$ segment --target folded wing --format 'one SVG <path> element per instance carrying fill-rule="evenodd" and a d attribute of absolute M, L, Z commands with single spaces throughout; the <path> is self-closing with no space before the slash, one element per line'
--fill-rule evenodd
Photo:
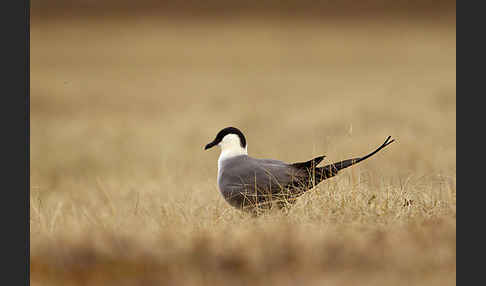
<path fill-rule="evenodd" d="M 389 136 L 382 145 L 372 152 L 364 156 L 341 161 L 330 164 L 323 167 L 316 167 L 326 156 L 319 156 L 309 161 L 290 164 L 281 161 L 268 159 L 259 159 L 253 158 L 243 155 L 226 162 L 218 183 L 221 191 L 226 200 L 235 207 L 242 208 L 249 206 L 253 207 L 257 204 L 261 205 L 276 200 L 292 202 L 296 198 L 322 181 L 333 176 L 337 175 L 340 170 L 356 164 L 372 156 L 393 142 Z"/>

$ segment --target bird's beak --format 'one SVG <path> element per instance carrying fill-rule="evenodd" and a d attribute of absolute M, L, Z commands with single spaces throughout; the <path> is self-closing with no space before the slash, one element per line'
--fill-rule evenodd
<path fill-rule="evenodd" d="M 216 145 L 218 144 L 214 141 L 209 143 L 205 146 L 204 150 L 210 149 L 211 148 L 215 146 Z"/>

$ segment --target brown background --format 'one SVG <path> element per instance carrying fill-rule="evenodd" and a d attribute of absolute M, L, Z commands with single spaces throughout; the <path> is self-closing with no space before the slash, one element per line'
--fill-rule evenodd
<path fill-rule="evenodd" d="M 31 285 L 432 285 L 455 285 L 456 271 L 456 38 L 455 1 L 39 1 L 31 2 L 31 194 L 30 198 L 31 262 Z M 375 156 L 323 183 L 301 197 L 289 212 L 272 212 L 256 219 L 228 206 L 216 187 L 218 149 L 202 149 L 225 126 L 236 126 L 246 133 L 250 156 L 300 162 L 324 154 L 326 163 L 366 154 L 390 135 L 397 141 Z"/>
<path fill-rule="evenodd" d="M 406 16 L 429 16 L 434 15 L 438 17 L 446 15 L 455 16 L 456 1 L 450 0 L 425 0 L 421 1 L 389 0 L 367 0 L 359 1 L 347 0 L 333 1 L 305 0 L 299 1 L 295 0 L 233 1 L 216 0 L 198 1 L 194 0 L 176 1 L 167 1 L 145 0 L 138 1 L 122 0 L 117 1 L 113 0 L 98 1 L 94 0 L 36 0 L 31 2 L 32 17 L 93 16 L 104 16 L 118 14 L 132 15 L 137 14 L 181 15 L 192 16 L 222 16 L 233 15 L 244 16 L 267 15 L 276 15 L 284 17 L 337 17 L 342 16 L 365 17 L 373 17 L 382 16 L 391 17 L 399 15 Z"/>

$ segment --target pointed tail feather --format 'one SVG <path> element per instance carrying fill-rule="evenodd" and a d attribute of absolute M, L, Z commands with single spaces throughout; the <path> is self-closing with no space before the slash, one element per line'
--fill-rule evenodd
<path fill-rule="evenodd" d="M 384 143 L 374 151 L 365 156 L 357 158 L 349 159 L 337 162 L 321 167 L 315 169 L 315 176 L 316 184 L 326 179 L 337 175 L 339 171 L 345 168 L 349 167 L 358 163 L 372 156 L 378 152 L 382 149 L 395 141 L 394 139 L 390 140 L 391 136 L 388 136 Z"/>
<path fill-rule="evenodd" d="M 294 167 L 298 169 L 311 169 L 316 167 L 325 157 L 326 156 L 320 156 L 306 162 L 302 162 L 290 164 Z"/>

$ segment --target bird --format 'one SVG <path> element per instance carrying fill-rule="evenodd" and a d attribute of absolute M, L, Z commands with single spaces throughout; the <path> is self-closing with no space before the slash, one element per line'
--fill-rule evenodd
<path fill-rule="evenodd" d="M 218 132 L 214 140 L 204 146 L 204 151 L 218 145 L 222 150 L 218 159 L 217 185 L 220 192 L 226 201 L 232 206 L 240 210 L 256 214 L 274 207 L 281 209 L 292 205 L 298 197 L 324 180 L 336 176 L 340 170 L 354 165 L 372 156 L 396 140 L 388 136 L 383 144 L 367 155 L 337 162 L 321 167 L 317 167 L 326 156 L 319 156 L 305 162 L 287 163 L 279 160 L 255 158 L 248 156 L 248 144 L 244 135 L 237 127 L 226 127 Z"/>

